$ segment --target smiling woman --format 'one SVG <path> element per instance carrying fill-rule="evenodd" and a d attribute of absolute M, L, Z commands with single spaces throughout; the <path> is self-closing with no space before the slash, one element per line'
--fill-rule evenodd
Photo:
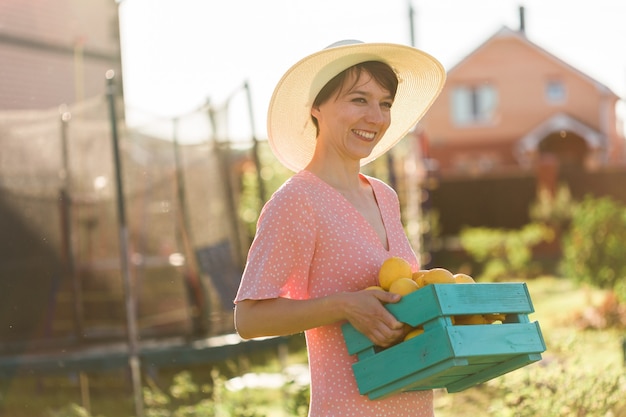
<path fill-rule="evenodd" d="M 400 295 L 366 289 L 378 283 L 378 267 L 389 257 L 403 258 L 413 272 L 419 269 L 418 260 L 404 232 L 400 216 L 398 197 L 393 189 L 378 179 L 360 174 L 361 166 L 379 157 L 401 140 L 427 110 L 441 91 L 446 73 L 438 61 L 422 51 L 402 45 L 343 41 L 302 59 L 287 71 L 274 90 L 268 113 L 269 142 L 276 157 L 287 167 L 296 172 L 273 196 L 263 209 L 236 300 L 235 320 L 237 330 L 242 337 L 249 338 L 305 332 L 311 373 L 311 417 L 335 415 L 374 416 L 433 416 L 432 391 L 403 393 L 375 402 L 359 394 L 351 367 L 354 360 L 347 352 L 340 325 L 347 320 L 379 346 L 387 347 L 404 338 L 405 328 L 383 305 L 399 301 Z"/>

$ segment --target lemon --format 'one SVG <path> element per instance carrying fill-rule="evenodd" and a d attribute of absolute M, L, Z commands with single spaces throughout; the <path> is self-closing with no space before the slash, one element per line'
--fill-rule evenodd
<path fill-rule="evenodd" d="M 424 286 L 423 277 L 427 270 L 421 270 L 414 272 L 412 275 L 412 279 L 417 283 L 420 288 Z"/>
<path fill-rule="evenodd" d="M 497 321 L 504 322 L 506 319 L 506 314 L 496 313 L 491 313 L 487 314 L 484 314 L 483 316 L 487 323 L 491 324 Z"/>
<path fill-rule="evenodd" d="M 425 285 L 434 284 L 451 283 L 455 283 L 455 280 L 453 274 L 445 268 L 432 268 L 434 269 L 427 270 L 424 274 L 421 279 L 422 279 Z"/>
<path fill-rule="evenodd" d="M 404 341 L 406 341 L 424 333 L 424 329 L 420 327 L 417 327 L 412 330 L 404 337 Z"/>
<path fill-rule="evenodd" d="M 485 324 L 489 324 L 487 320 L 483 316 L 479 314 L 474 314 L 470 315 L 463 315 L 455 316 L 454 325 L 472 325 Z"/>
<path fill-rule="evenodd" d="M 399 278 L 411 278 L 412 274 L 411 266 L 405 259 L 398 257 L 392 257 L 385 260 L 382 264 L 379 270 L 379 284 L 383 289 L 388 290 L 392 283 Z"/>
<path fill-rule="evenodd" d="M 460 273 L 458 273 L 453 275 L 453 276 L 455 283 L 475 283 L 475 280 L 470 276 L 466 274 Z"/>
<path fill-rule="evenodd" d="M 410 278 L 399 278 L 391 283 L 388 291 L 391 293 L 398 294 L 403 296 L 411 293 L 419 289 L 418 284 Z"/>

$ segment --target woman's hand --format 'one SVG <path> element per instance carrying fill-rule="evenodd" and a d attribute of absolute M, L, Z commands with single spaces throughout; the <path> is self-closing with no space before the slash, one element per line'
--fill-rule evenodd
<path fill-rule="evenodd" d="M 361 290 L 363 291 L 337 293 L 324 297 L 305 300 L 297 300 L 281 298 L 258 300 L 242 300 L 235 306 L 235 320 L 237 331 L 241 337 L 247 339 L 259 337 L 293 334 L 313 328 L 347 320 L 359 331 L 365 335 L 375 344 L 382 347 L 388 347 L 398 342 L 405 336 L 406 327 L 385 308 L 384 304 L 398 302 L 402 296 L 379 290 Z"/>
<path fill-rule="evenodd" d="M 344 293 L 346 318 L 357 330 L 366 336 L 375 344 L 382 347 L 388 347 L 393 345 L 402 340 L 406 332 L 404 324 L 396 319 L 384 306 L 384 304 L 397 302 L 401 299 L 400 295 L 389 293 L 381 290 L 371 289 L 350 293 Z"/>

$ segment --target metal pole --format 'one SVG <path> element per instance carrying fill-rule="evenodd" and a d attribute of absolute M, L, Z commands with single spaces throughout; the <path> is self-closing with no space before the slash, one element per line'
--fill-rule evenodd
<path fill-rule="evenodd" d="M 418 245 L 419 247 L 418 252 L 420 259 L 420 269 L 426 269 L 430 262 L 430 255 L 427 253 L 428 249 L 426 246 L 426 236 L 423 230 L 423 224 L 422 220 L 426 213 L 423 197 L 425 191 L 417 179 L 414 185 L 417 190 L 416 215 L 419 228 L 417 233 Z M 409 12 L 410 38 L 411 46 L 416 48 L 415 12 L 413 5 L 413 0 L 408 0 Z M 426 157 L 423 153 L 424 147 L 422 146 L 420 132 L 416 131 L 417 127 L 413 129 L 418 133 L 417 140 L 417 147 L 418 147 L 422 165 L 425 165 L 426 161 Z M 428 169 L 426 166 L 425 175 L 426 179 L 425 183 L 427 183 L 428 173 Z"/>
<path fill-rule="evenodd" d="M 248 246 L 243 246 L 242 241 L 248 241 L 242 238 L 242 229 L 240 226 L 237 211 L 237 198 L 233 189 L 232 181 L 231 158 L 231 148 L 229 139 L 224 143 L 218 139 L 218 124 L 215 109 L 209 105 L 207 112 L 212 129 L 212 143 L 218 165 L 220 175 L 225 179 L 224 186 L 223 196 L 228 205 L 230 226 L 234 241 L 236 261 L 239 265 L 243 265 Z"/>
<path fill-rule="evenodd" d="M 429 220 L 425 217 L 429 214 L 429 182 L 430 171 L 427 165 L 427 160 L 428 156 L 425 152 L 425 148 L 421 141 L 429 140 L 423 136 L 423 132 L 417 131 L 417 144 L 423 164 L 425 168 L 425 176 L 422 188 L 419 183 L 413 184 L 417 189 L 418 200 L 416 203 L 416 214 L 417 220 L 420 225 L 418 232 L 418 240 L 421 268 L 424 269 L 430 268 L 432 264 L 430 232 L 423 232 L 421 225 L 423 220 Z M 410 31 L 410 36 L 411 46 L 416 47 L 417 45 L 415 22 L 415 9 L 413 6 L 413 0 L 408 0 L 408 7 Z"/>
<path fill-rule="evenodd" d="M 66 271 L 70 278 L 72 283 L 73 311 L 73 315 L 74 333 L 79 343 L 83 341 L 84 337 L 82 289 L 81 283 L 76 268 L 72 236 L 71 207 L 72 207 L 71 188 L 71 178 L 69 166 L 69 160 L 67 127 L 71 119 L 71 114 L 67 111 L 63 110 L 60 115 L 61 123 L 62 165 L 61 175 L 63 184 L 60 194 L 62 217 L 63 239 L 63 250 L 66 267 Z"/>
<path fill-rule="evenodd" d="M 409 6 L 409 16 L 410 32 L 410 36 L 411 46 L 415 47 L 416 45 L 416 39 L 414 19 L 415 15 L 415 11 L 413 7 L 412 0 L 408 0 Z"/>
<path fill-rule="evenodd" d="M 207 334 L 211 328 L 208 324 L 210 313 L 208 301 L 197 266 L 196 267 L 191 223 L 186 201 L 186 191 L 183 168 L 181 160 L 179 143 L 178 138 L 178 120 L 176 117 L 173 121 L 173 143 L 176 181 L 175 181 L 178 203 L 178 217 L 180 224 L 178 231 L 183 248 L 185 259 L 185 270 L 184 275 L 193 293 L 193 315 L 192 319 L 194 336 L 202 336 Z"/>
<path fill-rule="evenodd" d="M 115 104 L 115 89 L 114 80 L 115 74 L 113 70 L 108 70 L 106 74 L 107 86 L 107 95 L 109 106 L 115 172 L 116 178 L 117 204 L 119 227 L 120 260 L 125 296 L 129 353 L 129 366 L 131 375 L 134 398 L 136 417 L 144 417 L 140 362 L 138 352 L 138 334 L 136 316 L 135 293 L 135 287 L 130 278 L 128 241 L 129 241 L 125 210 L 125 204 L 122 177 L 122 171 Z"/>
<path fill-rule="evenodd" d="M 253 155 L 254 161 L 256 168 L 258 187 L 258 193 L 260 205 L 262 207 L 266 200 L 265 188 L 261 174 L 261 165 L 259 155 L 259 142 L 256 136 L 253 107 L 250 89 L 248 82 L 247 81 L 243 84 L 246 91 L 248 105 L 250 124 L 253 143 Z"/>
<path fill-rule="evenodd" d="M 62 234 L 63 256 L 65 264 L 65 270 L 72 282 L 72 287 L 74 332 L 79 343 L 83 343 L 84 337 L 83 314 L 82 286 L 76 269 L 72 236 L 72 218 L 71 214 L 72 202 L 70 190 L 71 190 L 71 180 L 69 164 L 68 138 L 67 131 L 68 125 L 71 119 L 71 114 L 63 109 L 60 115 L 61 124 L 62 166 L 61 172 L 62 186 L 59 197 L 61 206 Z M 87 374 L 83 371 L 79 371 L 79 382 L 81 394 L 81 402 L 83 407 L 89 412 L 91 412 L 89 389 L 89 380 Z"/>

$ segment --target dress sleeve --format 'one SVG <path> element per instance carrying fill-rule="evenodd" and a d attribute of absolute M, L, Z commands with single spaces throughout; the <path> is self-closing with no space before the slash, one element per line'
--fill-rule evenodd
<path fill-rule="evenodd" d="M 306 193 L 299 192 L 295 187 L 283 187 L 275 193 L 264 207 L 259 218 L 256 235 L 250 249 L 235 303 L 245 299 L 267 299 L 281 297 L 297 299 L 308 298 L 309 269 L 315 248 L 315 218 Z"/>

